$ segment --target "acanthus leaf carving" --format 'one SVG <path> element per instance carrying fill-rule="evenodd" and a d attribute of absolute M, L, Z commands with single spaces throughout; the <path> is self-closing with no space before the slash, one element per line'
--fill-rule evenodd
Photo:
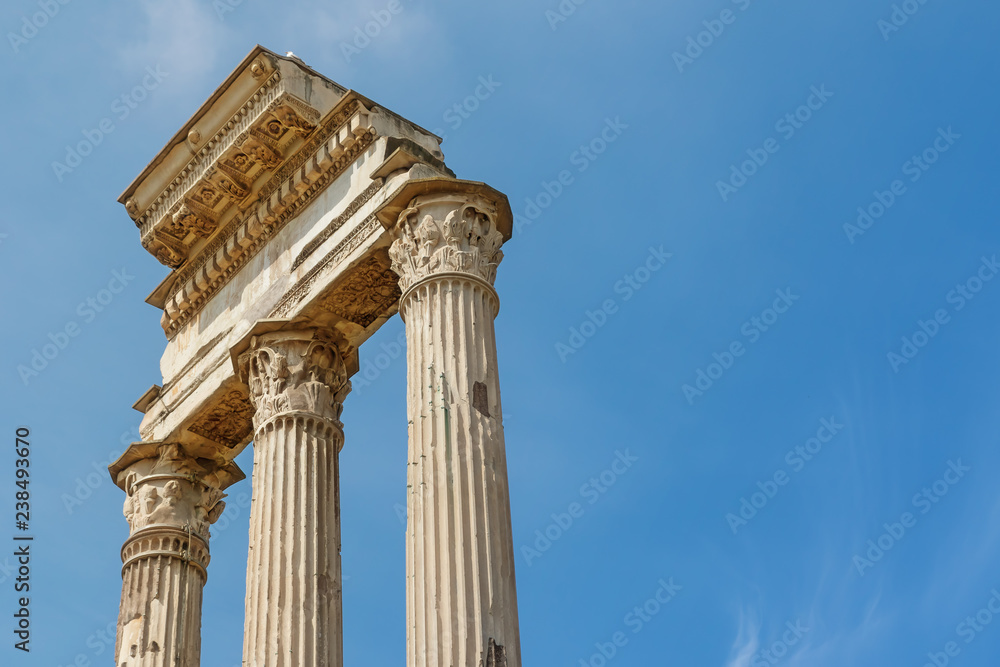
<path fill-rule="evenodd" d="M 227 208 L 231 203 L 243 199 L 249 192 L 249 187 L 234 170 L 224 163 L 220 162 L 211 166 L 207 171 L 207 178 L 212 185 L 216 186 L 229 201 L 226 205 Z"/>
<path fill-rule="evenodd" d="M 315 336 L 308 339 L 297 337 L 280 338 L 268 337 L 254 337 L 248 351 L 241 355 L 240 363 L 246 366 L 251 399 L 255 407 L 254 424 L 256 428 L 276 415 L 288 412 L 312 413 L 319 418 L 342 426 L 339 421 L 343 407 L 343 402 L 350 390 L 347 371 L 341 351 L 332 341 Z"/>
<path fill-rule="evenodd" d="M 192 200 L 184 200 L 172 215 L 171 231 L 179 237 L 183 238 L 189 231 L 202 238 L 206 238 L 217 229 L 217 221 L 213 212 L 206 207 L 200 205 Z"/>
<path fill-rule="evenodd" d="M 240 147 L 243 152 L 249 155 L 266 169 L 274 169 L 282 162 L 283 156 L 278 143 L 264 132 L 256 128 L 251 129 Z"/>
<path fill-rule="evenodd" d="M 191 432 L 222 444 L 230 448 L 234 448 L 251 436 L 253 431 L 252 420 L 254 409 L 245 392 L 234 389 L 226 394 L 219 403 L 187 428 Z"/>
<path fill-rule="evenodd" d="M 163 264 L 176 269 L 187 259 L 187 249 L 182 240 L 164 231 L 154 231 L 149 238 L 143 240 L 143 246 L 149 251 Z"/>
<path fill-rule="evenodd" d="M 398 278 L 386 264 L 386 260 L 377 256 L 372 256 L 351 270 L 349 276 L 324 297 L 320 305 L 331 313 L 364 327 L 368 327 L 380 316 L 391 309 L 398 300 L 401 294 L 398 284 Z"/>
<path fill-rule="evenodd" d="M 274 117 L 285 127 L 295 132 L 301 136 L 305 136 L 315 130 L 316 124 L 310 122 L 299 114 L 292 106 L 286 104 L 276 107 L 273 111 Z"/>
<path fill-rule="evenodd" d="M 467 200 L 450 196 L 416 198 L 400 215 L 393 232 L 394 240 L 389 252 L 393 269 L 400 277 L 400 287 L 404 292 L 418 280 L 437 273 L 455 272 L 473 275 L 493 284 L 497 268 L 504 255 L 500 249 L 504 238 L 497 228 L 495 206 L 478 196 Z"/>

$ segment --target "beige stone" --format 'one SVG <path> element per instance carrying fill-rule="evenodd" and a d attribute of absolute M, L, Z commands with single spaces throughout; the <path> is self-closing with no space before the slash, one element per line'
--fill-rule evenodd
<path fill-rule="evenodd" d="M 338 456 L 344 442 L 341 414 L 344 400 L 351 388 L 341 350 L 327 330 L 277 329 L 273 321 L 256 327 L 234 350 L 237 371 L 248 384 L 255 409 L 254 468 L 247 581 L 244 664 L 277 667 L 315 666 L 330 667 L 343 665 L 339 477 Z"/>
<path fill-rule="evenodd" d="M 407 552 L 407 666 L 436 667 L 480 664 L 489 651 L 505 665 L 520 666 L 520 655 L 513 547 L 494 323 L 500 305 L 493 285 L 505 235 L 498 228 L 497 202 L 486 192 L 455 193 L 445 192 L 414 197 L 392 230 L 395 240 L 389 252 L 403 292 L 400 309 L 407 335 L 409 450 Z"/>
<path fill-rule="evenodd" d="M 134 404 L 143 414 L 141 437 L 110 470 L 127 496 L 125 511 L 132 532 L 123 550 L 125 566 L 117 655 L 119 665 L 195 665 L 199 663 L 201 596 L 209 560 L 209 527 L 223 510 L 222 490 L 244 476 L 231 461 L 251 442 L 255 445 L 243 663 L 247 667 L 341 667 L 343 660 L 338 453 L 344 445 L 342 414 L 361 345 L 398 310 L 407 324 L 410 514 L 407 532 L 407 664 L 413 667 L 520 665 L 513 553 L 494 326 L 499 301 L 492 283 L 513 223 L 506 196 L 481 183 L 458 180 L 444 163 L 438 137 L 307 67 L 301 60 L 256 47 L 119 198 L 138 229 L 141 244 L 171 272 L 146 300 L 159 309 L 167 344 L 160 364 L 162 379 Z"/>
<path fill-rule="evenodd" d="M 119 667 L 197 665 L 200 656 L 201 602 L 209 561 L 209 526 L 218 519 L 225 506 L 223 489 L 244 477 L 232 462 L 204 459 L 189 455 L 180 445 L 168 443 L 134 444 L 111 469 L 113 477 L 126 494 L 123 512 L 129 524 L 130 534 L 122 549 L 123 582 L 115 665 Z"/>

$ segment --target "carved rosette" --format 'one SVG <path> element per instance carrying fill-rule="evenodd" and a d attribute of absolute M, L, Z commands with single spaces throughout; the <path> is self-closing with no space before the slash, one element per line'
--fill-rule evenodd
<path fill-rule="evenodd" d="M 430 195 L 415 198 L 401 214 L 392 232 L 394 240 L 389 252 L 393 269 L 400 277 L 400 287 L 404 294 L 417 282 L 437 274 L 460 273 L 475 276 L 492 285 L 503 254 L 500 248 L 504 239 L 496 224 L 497 211 L 494 204 L 482 197 L 474 195 Z"/>
<path fill-rule="evenodd" d="M 344 401 L 351 388 L 342 354 L 336 344 L 315 329 L 297 332 L 282 332 L 254 336 L 247 351 L 240 355 L 239 362 L 249 386 L 251 399 L 255 407 L 254 425 L 257 430 L 275 416 L 292 412 L 305 412 L 343 428 L 340 419 Z"/>
<path fill-rule="evenodd" d="M 187 183 L 169 207 L 161 207 L 158 199 L 153 211 L 142 217 L 142 244 L 161 262 L 173 268 L 179 268 L 188 257 L 197 240 L 211 237 L 218 228 L 219 221 L 230 207 L 244 201 L 251 193 L 252 185 L 262 174 L 275 170 L 283 161 L 291 143 L 297 138 L 308 137 L 317 127 L 319 112 L 288 94 L 283 94 L 270 104 L 251 125 L 224 140 L 229 144 L 225 149 L 214 149 L 223 139 L 218 135 L 194 157 L 187 171 L 201 174 L 193 182 Z M 193 129 L 189 137 L 196 144 L 201 141 L 200 133 Z M 138 206 L 133 198 L 130 215 L 138 214 Z M 234 120 L 223 129 L 234 128 L 243 122 Z"/>

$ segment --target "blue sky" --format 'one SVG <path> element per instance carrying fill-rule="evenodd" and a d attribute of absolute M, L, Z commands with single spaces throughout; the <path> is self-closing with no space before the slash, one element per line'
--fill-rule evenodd
<path fill-rule="evenodd" d="M 145 252 L 117 196 L 255 44 L 296 53 L 317 70 L 447 138 L 443 148 L 451 169 L 508 193 L 520 224 L 499 271 L 499 341 L 524 661 L 528 665 L 689 665 L 694 667 L 994 665 L 999 646 L 1000 541 L 998 348 L 992 338 L 1000 321 L 996 212 L 998 8 L 983 3 L 893 2 L 630 1 L 544 2 L 467 3 L 400 0 L 390 22 L 361 49 L 354 37 L 389 1 L 345 3 L 187 0 L 50 4 L 12 0 L 1 7 L 5 198 L 0 199 L 0 276 L 5 287 L 0 389 L 7 453 L 0 457 L 5 544 L 12 544 L 14 429 L 29 426 L 32 441 L 33 651 L 27 656 L 11 647 L 12 582 L 0 555 L 1 662 L 42 667 L 109 663 L 112 650 L 102 633 L 118 613 L 123 497 L 103 469 L 135 436 L 140 415 L 129 407 L 154 382 L 164 342 L 157 311 L 142 301 L 167 271 Z M 367 386 L 356 386 L 345 407 L 347 443 L 342 455 L 346 664 L 392 665 L 404 660 L 405 363 L 398 357 Z M 203 664 L 234 667 L 240 662 L 250 480 L 231 488 L 225 518 L 215 527 L 204 609 Z M 79 330 L 36 377 L 18 373 L 36 351 L 72 324 Z M 397 317 L 360 350 L 363 367 L 399 338 L 403 326 Z M 87 138 L 97 145 L 67 172 L 67 147 Z M 93 307 L 116 275 L 120 292 Z M 482 76 L 493 91 L 470 103 Z M 249 473 L 252 451 L 237 460 Z"/>

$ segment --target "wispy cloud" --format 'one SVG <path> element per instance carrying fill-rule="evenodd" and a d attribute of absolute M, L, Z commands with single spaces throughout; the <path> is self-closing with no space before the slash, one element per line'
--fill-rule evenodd
<path fill-rule="evenodd" d="M 424 64 L 430 51 L 438 50 L 442 56 L 446 51 L 448 42 L 441 33 L 441 29 L 421 7 L 408 0 L 395 0 L 390 11 L 390 0 L 361 0 L 351 3 L 301 2 L 286 15 L 284 32 L 289 40 L 287 48 L 302 52 L 308 63 L 323 61 L 323 69 L 336 76 L 343 76 L 365 60 L 392 61 L 396 67 L 407 67 L 411 59 L 407 57 L 419 49 Z M 345 48 L 350 54 L 350 59 L 344 57 Z"/>
<path fill-rule="evenodd" d="M 755 667 L 762 664 L 775 665 L 781 664 L 790 667 L 817 667 L 822 651 L 814 650 L 810 635 L 815 627 L 814 619 L 802 620 L 789 620 L 776 625 L 771 623 L 765 631 L 760 617 L 754 609 L 742 609 L 740 616 L 737 635 L 732 647 L 725 667 Z"/>
<path fill-rule="evenodd" d="M 219 78 L 214 69 L 219 51 L 223 46 L 227 30 L 212 10 L 211 3 L 194 0 L 174 0 L 168 3 L 151 0 L 141 0 L 140 5 L 146 18 L 145 25 L 137 30 L 137 37 L 119 50 L 119 57 L 124 68 L 135 68 L 139 70 L 146 66 L 158 64 L 169 73 L 173 80 L 189 85 L 199 81 L 204 77 Z"/>
<path fill-rule="evenodd" d="M 752 657 L 757 653 L 759 646 L 761 623 L 756 614 L 752 610 L 742 609 L 740 615 L 737 635 L 730 652 L 730 656 L 725 667 L 749 667 Z"/>

